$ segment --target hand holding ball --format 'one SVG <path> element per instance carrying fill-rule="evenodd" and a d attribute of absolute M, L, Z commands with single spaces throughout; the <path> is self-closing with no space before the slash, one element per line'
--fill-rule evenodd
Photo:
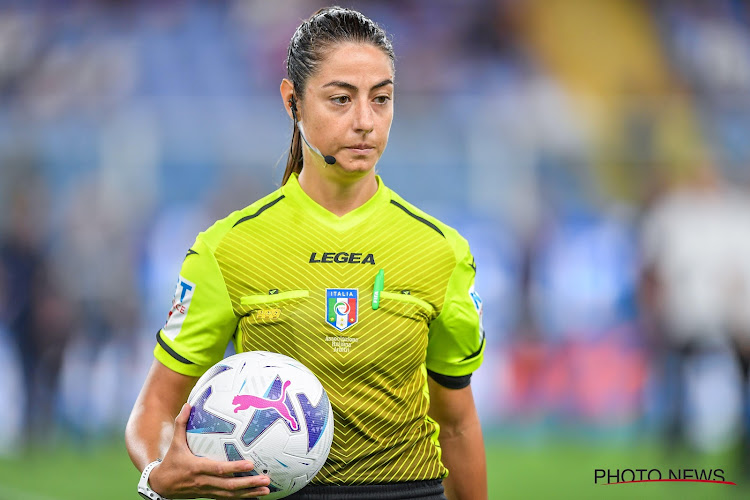
<path fill-rule="evenodd" d="M 280 354 L 260 351 L 253 351 L 228 357 L 210 368 L 197 382 L 187 401 L 192 406 L 187 426 L 188 445 L 195 455 L 223 461 L 250 460 L 255 464 L 255 469 L 247 474 L 266 474 L 271 478 L 270 495 L 263 497 L 271 500 L 285 497 L 304 487 L 322 467 L 328 455 L 333 437 L 333 412 L 326 392 L 314 374 L 302 364 L 291 358 Z"/>

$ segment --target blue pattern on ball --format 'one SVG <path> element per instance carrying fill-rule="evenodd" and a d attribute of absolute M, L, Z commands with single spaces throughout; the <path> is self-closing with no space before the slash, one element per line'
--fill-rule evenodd
<path fill-rule="evenodd" d="M 302 408 L 307 425 L 308 435 L 308 452 L 316 445 L 324 431 L 328 422 L 328 416 L 329 400 L 326 392 L 324 391 L 317 405 L 313 406 L 306 395 L 302 393 L 297 396 L 300 404 Z"/>
<path fill-rule="evenodd" d="M 187 432 L 203 434 L 211 433 L 224 434 L 231 434 L 235 428 L 235 424 L 219 417 L 209 412 L 205 408 L 205 404 L 212 392 L 212 388 L 210 385 L 199 398 L 191 409 L 189 418 L 186 428 Z"/>

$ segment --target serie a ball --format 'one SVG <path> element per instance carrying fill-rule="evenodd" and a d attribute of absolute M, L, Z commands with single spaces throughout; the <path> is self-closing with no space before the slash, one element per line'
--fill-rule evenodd
<path fill-rule="evenodd" d="M 304 487 L 324 465 L 332 443 L 334 427 L 333 412 L 326 392 L 314 374 L 298 361 L 280 354 L 262 351 L 253 351 L 230 356 L 213 366 L 198 380 L 188 399 L 191 409 L 187 427 L 187 442 L 194 455 L 223 461 L 252 460 L 256 468 L 247 475 L 264 474 L 269 476 L 271 495 L 262 497 L 271 500 L 285 497 Z"/>

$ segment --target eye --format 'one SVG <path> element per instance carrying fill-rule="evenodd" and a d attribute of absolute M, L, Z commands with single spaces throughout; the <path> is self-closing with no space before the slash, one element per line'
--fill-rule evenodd
<path fill-rule="evenodd" d="M 378 104 L 385 104 L 392 99 L 391 98 L 391 97 L 387 95 L 382 95 L 374 98 L 374 101 Z"/>
<path fill-rule="evenodd" d="M 347 104 L 350 100 L 349 96 L 345 95 L 340 96 L 332 97 L 330 100 L 336 104 L 341 105 Z"/>

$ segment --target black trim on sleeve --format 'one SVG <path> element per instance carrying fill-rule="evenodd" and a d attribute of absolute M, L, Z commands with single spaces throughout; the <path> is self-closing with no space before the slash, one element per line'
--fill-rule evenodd
<path fill-rule="evenodd" d="M 415 214 L 399 203 L 394 200 L 391 200 L 390 203 L 396 206 L 412 217 L 421 222 L 425 224 L 437 232 L 445 238 L 445 236 L 443 233 L 436 225 L 422 217 Z"/>
<path fill-rule="evenodd" d="M 234 227 L 241 223 L 254 218 L 258 216 L 263 212 L 285 198 L 285 195 L 281 195 L 281 196 L 265 205 L 252 215 L 246 216 L 238 220 L 233 226 Z"/>
<path fill-rule="evenodd" d="M 195 364 L 195 363 L 183 357 L 177 353 L 162 339 L 161 334 L 161 330 L 159 330 L 156 335 L 157 342 L 163 349 L 175 359 L 180 362 L 184 364 Z"/>
<path fill-rule="evenodd" d="M 484 347 L 485 341 L 484 333 L 483 331 L 482 341 L 478 350 L 466 357 L 462 359 L 462 361 L 466 361 L 473 358 L 477 356 L 482 352 L 482 348 Z"/>
<path fill-rule="evenodd" d="M 470 374 L 463 376 L 450 376 L 439 374 L 428 369 L 427 372 L 430 377 L 441 386 L 451 389 L 461 389 L 469 386 L 472 374 Z"/>
<path fill-rule="evenodd" d="M 191 255 L 198 255 L 198 252 L 197 252 L 191 248 L 190 248 L 186 254 L 185 258 L 189 257 Z"/>

